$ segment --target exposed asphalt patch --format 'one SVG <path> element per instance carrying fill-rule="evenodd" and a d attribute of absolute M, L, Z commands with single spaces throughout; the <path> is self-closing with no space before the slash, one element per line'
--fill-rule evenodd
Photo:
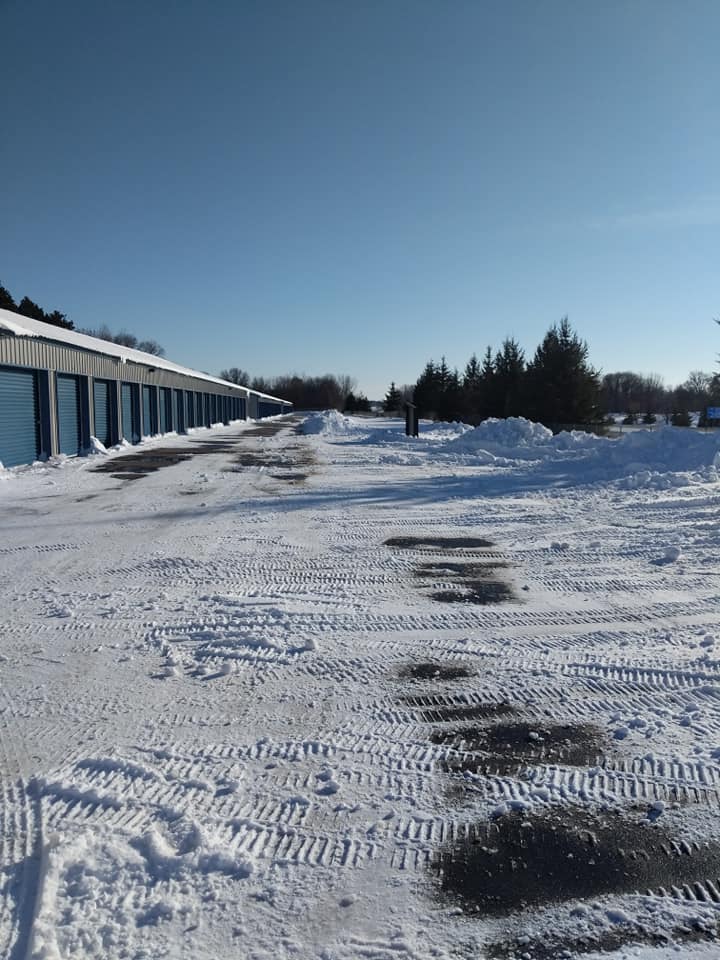
<path fill-rule="evenodd" d="M 503 559 L 492 559 L 488 558 L 481 561 L 468 561 L 464 562 L 446 561 L 429 562 L 418 565 L 414 571 L 415 575 L 420 578 L 457 577 L 477 578 L 491 575 L 495 570 L 507 568 L 509 564 Z"/>
<path fill-rule="evenodd" d="M 494 546 L 493 542 L 483 538 L 469 537 L 421 536 L 400 536 L 390 538 L 385 541 L 385 545 L 392 548 L 403 549 L 469 550 L 478 549 L 487 549 Z"/>
<path fill-rule="evenodd" d="M 409 664 L 400 669 L 399 676 L 404 679 L 450 681 L 456 680 L 473 676 L 475 674 L 467 667 L 462 665 L 432 661 Z"/>
<path fill-rule="evenodd" d="M 498 917 L 533 907 L 617 893 L 662 893 L 685 885 L 706 884 L 720 875 L 720 846 L 716 842 L 701 844 L 678 841 L 646 818 L 632 821 L 618 811 L 596 813 L 574 807 L 551 811 L 543 815 L 515 812 L 475 827 L 468 835 L 443 848 L 436 857 L 431 868 L 438 874 L 442 892 L 457 899 L 465 912 Z"/>
<path fill-rule="evenodd" d="M 113 478 L 128 481 L 139 479 L 162 468 L 175 465 L 198 456 L 232 452 L 247 438 L 275 436 L 280 430 L 289 426 L 289 421 L 285 420 L 248 429 L 239 434 L 213 438 L 196 438 L 191 446 L 181 447 L 154 447 L 144 451 L 140 450 L 130 452 L 120 457 L 114 457 L 94 467 L 91 472 L 110 473 Z M 269 454 L 259 454 L 249 451 L 238 455 L 247 457 L 250 464 L 259 463 L 266 466 Z M 275 467 L 291 466 L 298 461 L 288 460 L 278 453 L 271 462 Z"/>
<path fill-rule="evenodd" d="M 110 459 L 92 468 L 92 472 L 119 474 L 133 474 L 142 475 L 156 471 L 164 467 L 175 465 L 190 459 L 194 454 L 194 448 L 183 450 L 175 448 L 155 448 L 144 453 L 129 453 L 119 457 Z"/>
<path fill-rule="evenodd" d="M 558 763 L 569 766 L 587 766 L 596 764 L 607 748 L 603 732 L 592 725 L 552 725 L 520 723 L 501 723 L 488 726 L 468 726 L 446 730 L 434 730 L 430 738 L 433 743 L 449 746 L 457 753 L 446 758 L 447 769 L 455 772 L 490 768 L 501 774 L 511 773 L 526 765 Z M 475 719 L 470 715 L 451 719 Z"/>
<path fill-rule="evenodd" d="M 444 603 L 470 603 L 480 605 L 496 604 L 513 600 L 514 596 L 513 591 L 506 582 L 491 580 L 462 580 L 459 588 L 437 590 L 430 593 L 431 599 Z"/>
<path fill-rule="evenodd" d="M 500 555 L 477 555 L 470 560 L 449 559 L 441 554 L 449 554 L 451 558 L 459 552 L 488 551 L 496 545 L 486 538 L 440 536 L 400 536 L 387 539 L 384 544 L 393 549 L 412 550 L 420 554 L 434 551 L 436 558 L 418 563 L 413 572 L 415 577 L 425 582 L 426 586 L 432 588 L 428 594 L 431 599 L 443 603 L 458 603 L 484 605 L 497 604 L 517 599 L 510 584 L 499 578 L 497 571 L 509 567 L 507 561 Z"/>
<path fill-rule="evenodd" d="M 302 482 L 306 480 L 309 475 L 308 473 L 295 473 L 291 472 L 285 473 L 279 473 L 275 472 L 270 475 L 275 479 L 282 480 L 288 482 Z"/>
<path fill-rule="evenodd" d="M 513 714 L 515 709 L 508 702 L 473 703 L 441 702 L 434 702 L 435 698 L 429 697 L 406 697 L 401 701 L 407 706 L 416 708 L 418 712 L 418 717 L 421 721 L 431 723 L 450 723 L 454 722 L 492 719 Z M 456 733 L 460 733 L 464 730 L 472 731 L 476 728 L 453 728 L 453 730 L 434 730 L 430 737 L 432 743 L 443 744 L 453 741 Z"/>

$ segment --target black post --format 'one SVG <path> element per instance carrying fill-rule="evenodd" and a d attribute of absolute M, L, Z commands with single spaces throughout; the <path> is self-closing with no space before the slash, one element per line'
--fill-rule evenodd
<path fill-rule="evenodd" d="M 406 401 L 406 427 L 405 431 L 407 436 L 417 437 L 419 432 L 418 425 L 418 421 L 415 403 Z"/>

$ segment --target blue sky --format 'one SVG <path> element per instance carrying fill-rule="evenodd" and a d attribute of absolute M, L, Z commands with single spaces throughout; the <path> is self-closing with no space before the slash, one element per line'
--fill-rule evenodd
<path fill-rule="evenodd" d="M 214 373 L 231 364 L 265 376 L 293 371 L 351 373 L 370 397 L 383 396 L 390 381 L 413 382 L 430 357 L 462 367 L 469 356 L 514 335 L 530 356 L 550 325 L 565 315 L 590 345 L 590 359 L 598 368 L 660 373 L 674 385 L 692 369 L 713 370 L 720 347 L 718 269 L 720 258 L 720 4 L 713 0 L 427 2 L 423 0 L 212 0 L 105 0 L 0 0 L 2 136 L 0 140 L 0 280 L 18 300 L 25 293 L 47 309 L 60 308 L 80 327 L 104 324 L 162 341 L 171 359 Z"/>

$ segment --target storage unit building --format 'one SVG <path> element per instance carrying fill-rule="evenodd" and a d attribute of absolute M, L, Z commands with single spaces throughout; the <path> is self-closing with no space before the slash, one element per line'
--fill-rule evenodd
<path fill-rule="evenodd" d="M 28 318 L 0 308 L 0 463 L 8 468 L 57 454 L 76 455 L 90 448 L 91 436 L 107 446 L 120 442 L 137 443 L 142 437 L 245 419 L 271 416 L 290 412 L 292 404 L 176 364 L 168 360 Z"/>

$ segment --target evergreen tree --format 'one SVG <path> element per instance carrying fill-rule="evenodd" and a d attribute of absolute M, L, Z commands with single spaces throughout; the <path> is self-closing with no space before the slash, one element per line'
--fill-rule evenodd
<path fill-rule="evenodd" d="M 355 399 L 354 411 L 360 413 L 366 413 L 370 412 L 370 402 L 366 395 L 360 392 Z"/>
<path fill-rule="evenodd" d="M 473 353 L 464 370 L 462 381 L 463 388 L 470 391 L 476 391 L 479 389 L 482 373 L 482 368 L 475 353 Z"/>
<path fill-rule="evenodd" d="M 526 378 L 526 399 L 528 412 L 534 419 L 551 427 L 586 424 L 598 419 L 600 382 L 598 372 L 588 364 L 588 347 L 571 328 L 567 316 L 557 325 L 553 325 L 546 334 L 527 369 Z"/>
<path fill-rule="evenodd" d="M 496 415 L 494 411 L 497 404 L 495 400 L 496 390 L 496 376 L 495 363 L 490 345 L 488 346 L 483 357 L 480 374 L 480 392 L 477 416 L 478 423 L 487 418 Z"/>
<path fill-rule="evenodd" d="M 455 419 L 457 415 L 456 411 L 459 405 L 460 382 L 457 370 L 451 371 L 447 364 L 446 357 L 442 356 L 441 361 L 436 370 L 436 382 L 437 388 L 436 411 L 439 420 L 450 420 Z"/>
<path fill-rule="evenodd" d="M 431 360 L 429 360 L 415 385 L 413 393 L 413 400 L 417 408 L 418 416 L 432 417 L 437 414 L 439 395 L 439 388 L 436 364 Z"/>
<path fill-rule="evenodd" d="M 508 338 L 502 343 L 502 348 L 496 355 L 494 365 L 494 394 L 498 411 L 495 415 L 501 418 L 521 415 L 523 406 L 521 394 L 525 370 L 524 352 L 513 338 Z"/>
<path fill-rule="evenodd" d="M 462 379 L 462 394 L 461 398 L 462 418 L 472 422 L 479 423 L 479 416 L 481 400 L 482 368 L 474 352 L 465 368 Z"/>
<path fill-rule="evenodd" d="M 17 310 L 18 313 L 26 317 L 40 321 L 46 322 L 46 316 L 42 308 L 27 297 L 23 297 L 23 298 L 18 305 Z"/>
<path fill-rule="evenodd" d="M 395 383 L 393 380 L 383 402 L 383 409 L 385 413 L 393 413 L 399 411 L 402 407 L 402 398 L 400 392 L 396 387 Z"/>
<path fill-rule="evenodd" d="M 17 312 L 17 306 L 9 292 L 4 286 L 0 285 L 0 309 L 8 310 L 13 312 Z"/>

